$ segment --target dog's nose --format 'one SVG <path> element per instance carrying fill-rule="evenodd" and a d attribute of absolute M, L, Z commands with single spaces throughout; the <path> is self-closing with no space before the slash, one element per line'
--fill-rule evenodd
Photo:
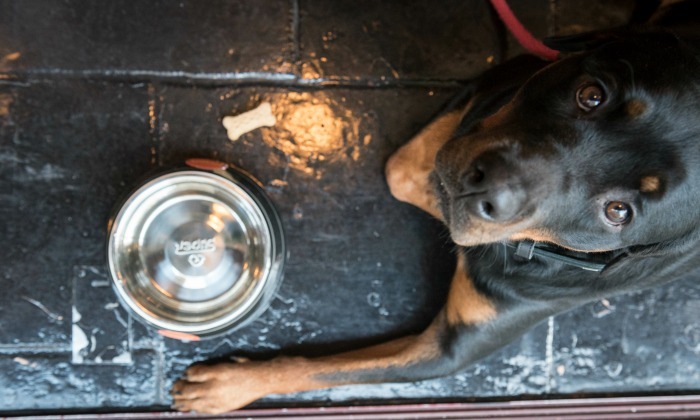
<path fill-rule="evenodd" d="M 462 178 L 463 197 L 467 202 L 468 209 L 473 215 L 489 221 L 506 222 L 515 219 L 522 211 L 527 201 L 527 193 L 514 166 L 509 164 L 498 152 L 486 152 L 473 161 L 470 167 L 464 174 Z"/>

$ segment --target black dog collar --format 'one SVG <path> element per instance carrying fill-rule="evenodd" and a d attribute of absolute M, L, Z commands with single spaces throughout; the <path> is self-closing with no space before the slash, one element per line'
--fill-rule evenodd
<path fill-rule="evenodd" d="M 572 255 L 572 251 L 566 249 L 555 245 L 543 243 L 537 243 L 531 240 L 526 240 L 515 243 L 509 242 L 506 245 L 514 250 L 515 255 L 526 260 L 530 260 L 535 256 L 557 261 L 564 264 L 599 273 L 628 254 L 627 250 L 618 250 L 601 253 L 576 253 L 576 256 Z"/>

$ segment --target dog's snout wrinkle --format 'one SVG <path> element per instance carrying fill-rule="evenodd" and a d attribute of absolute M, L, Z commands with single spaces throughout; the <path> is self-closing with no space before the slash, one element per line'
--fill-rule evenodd
<path fill-rule="evenodd" d="M 486 190 L 481 190 L 477 191 L 473 191 L 461 193 L 455 196 L 455 199 L 459 199 L 466 198 L 474 197 L 486 193 Z"/>

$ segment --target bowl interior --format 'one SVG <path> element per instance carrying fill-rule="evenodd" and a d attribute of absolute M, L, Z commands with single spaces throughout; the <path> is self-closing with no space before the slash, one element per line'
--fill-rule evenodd
<path fill-rule="evenodd" d="M 108 252 L 110 267 L 115 279 L 115 287 L 123 302 L 146 322 L 162 329 L 192 333 L 216 330 L 232 324 L 244 317 L 258 302 L 272 272 L 276 243 L 269 217 L 251 192 L 231 179 L 204 171 L 180 171 L 163 175 L 144 184 L 126 200 L 112 223 Z"/>

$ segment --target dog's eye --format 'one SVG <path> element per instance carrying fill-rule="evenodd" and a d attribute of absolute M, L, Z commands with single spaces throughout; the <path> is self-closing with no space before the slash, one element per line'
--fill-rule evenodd
<path fill-rule="evenodd" d="M 601 105 L 605 100 L 605 94 L 603 89 L 598 85 L 594 84 L 591 84 L 580 87 L 577 92 L 576 97 L 578 107 L 584 111 L 588 112 Z"/>
<path fill-rule="evenodd" d="M 631 207 L 627 204 L 623 202 L 615 201 L 611 201 L 606 204 L 605 213 L 607 220 L 611 223 L 615 225 L 620 225 L 626 223 L 631 219 L 632 215 L 632 211 Z"/>

